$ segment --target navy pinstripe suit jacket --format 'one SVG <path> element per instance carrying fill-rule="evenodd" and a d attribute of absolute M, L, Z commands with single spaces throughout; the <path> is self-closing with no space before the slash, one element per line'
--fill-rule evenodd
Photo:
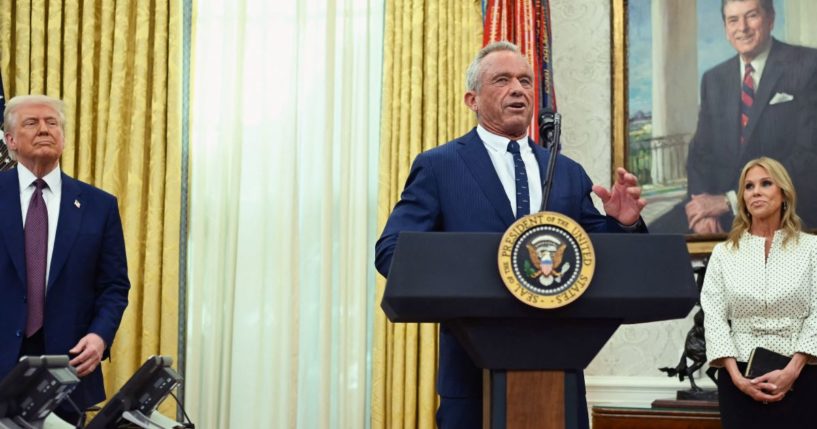
<path fill-rule="evenodd" d="M 468 134 L 421 154 L 415 159 L 400 200 L 395 207 L 376 245 L 376 267 L 381 274 L 387 277 L 399 233 L 403 231 L 496 232 L 504 232 L 515 220 L 512 208 L 484 145 L 474 128 Z M 623 230 L 615 219 L 600 214 L 593 205 L 590 196 L 592 183 L 582 167 L 567 157 L 559 155 L 557 160 L 553 188 L 551 192 L 549 210 L 562 213 L 576 220 L 589 232 L 618 232 Z M 454 397 L 472 397 L 482 395 L 481 373 L 443 323 L 440 332 L 440 356 L 437 389 L 441 396 Z M 542 175 L 546 174 L 548 151 L 537 145 L 532 145 Z"/>

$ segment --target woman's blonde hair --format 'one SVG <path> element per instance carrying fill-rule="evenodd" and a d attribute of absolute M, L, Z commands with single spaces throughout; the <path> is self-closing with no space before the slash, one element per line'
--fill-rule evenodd
<path fill-rule="evenodd" d="M 737 250 L 739 241 L 744 232 L 748 231 L 751 226 L 752 220 L 747 208 L 744 198 L 746 176 L 749 170 L 755 167 L 760 167 L 764 169 L 781 191 L 783 198 L 781 210 L 781 223 L 780 227 L 784 233 L 783 245 L 785 246 L 792 238 L 796 241 L 802 225 L 801 219 L 796 213 L 797 196 L 791 178 L 784 166 L 774 159 L 767 157 L 760 157 L 750 161 L 744 166 L 740 175 L 737 199 L 738 211 L 734 219 L 727 241 Z"/>

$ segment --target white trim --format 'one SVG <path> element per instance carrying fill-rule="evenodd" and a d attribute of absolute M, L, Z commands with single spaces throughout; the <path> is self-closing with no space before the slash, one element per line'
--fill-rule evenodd
<path fill-rule="evenodd" d="M 657 399 L 675 399 L 676 391 L 689 389 L 690 385 L 687 379 L 680 383 L 677 377 L 656 376 L 652 377 L 638 376 L 586 376 L 587 397 L 588 407 L 592 410 L 593 405 L 609 405 L 627 407 L 650 407 L 652 402 Z M 696 384 L 703 388 L 716 388 L 709 377 L 696 378 Z"/>

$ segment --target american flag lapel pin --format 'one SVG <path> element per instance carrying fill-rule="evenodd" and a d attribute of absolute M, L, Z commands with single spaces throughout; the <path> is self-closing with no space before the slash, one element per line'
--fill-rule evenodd
<path fill-rule="evenodd" d="M 74 205 L 78 208 L 82 207 L 81 206 L 81 204 L 78 199 L 77 201 L 75 198 Z"/>

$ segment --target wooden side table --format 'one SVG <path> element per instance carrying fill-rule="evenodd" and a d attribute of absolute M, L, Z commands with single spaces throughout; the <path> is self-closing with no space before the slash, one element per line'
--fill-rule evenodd
<path fill-rule="evenodd" d="M 637 408 L 602 406 L 593 406 L 592 411 L 592 429 L 722 429 L 718 408 L 704 405 L 698 406 L 690 401 L 656 401 L 651 408 Z"/>

